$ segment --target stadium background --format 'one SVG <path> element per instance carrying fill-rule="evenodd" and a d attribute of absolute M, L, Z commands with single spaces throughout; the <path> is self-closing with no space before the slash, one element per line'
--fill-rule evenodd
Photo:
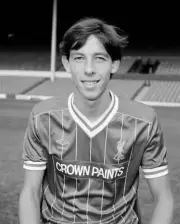
<path fill-rule="evenodd" d="M 110 82 L 110 86 L 117 95 L 139 101 L 155 107 L 159 116 L 165 134 L 165 138 L 169 152 L 170 168 L 172 188 L 175 199 L 175 207 L 174 224 L 179 224 L 180 216 L 180 198 L 179 190 L 180 170 L 179 159 L 180 155 L 179 151 L 180 121 L 179 117 L 180 111 L 180 42 L 179 44 L 180 34 L 178 28 L 178 7 L 174 4 L 149 1 L 145 3 L 140 1 L 136 2 L 125 2 L 113 1 L 110 5 L 104 1 L 96 2 L 87 2 L 83 1 L 73 2 L 67 2 L 57 1 L 57 44 L 60 41 L 65 30 L 76 20 L 86 16 L 95 16 L 103 19 L 120 27 L 129 37 L 129 44 L 122 54 L 124 55 L 120 69 Z M 56 64 L 55 66 L 57 78 L 52 82 L 49 76 L 49 72 L 51 69 L 51 51 L 53 7 L 53 1 L 22 1 L 2 1 L 0 4 L 0 34 L 0 140 L 1 144 L 0 157 L 0 223 L 5 224 L 18 223 L 18 198 L 23 178 L 21 155 L 23 135 L 26 127 L 29 114 L 32 107 L 37 101 L 45 99 L 52 96 L 63 96 L 69 94 L 74 88 L 69 79 L 64 73 L 59 73 L 63 71 L 58 50 L 58 44 L 56 47 Z M 139 192 L 144 224 L 148 223 L 152 213 L 152 199 L 147 184 L 142 175 Z"/>

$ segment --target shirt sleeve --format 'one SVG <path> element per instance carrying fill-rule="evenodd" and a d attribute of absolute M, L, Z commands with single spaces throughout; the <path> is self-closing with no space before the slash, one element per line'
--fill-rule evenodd
<path fill-rule="evenodd" d="M 23 151 L 22 155 L 23 161 L 23 167 L 24 169 L 33 170 L 45 170 L 46 168 L 47 157 L 47 153 L 45 149 L 42 145 L 40 139 L 38 135 L 37 129 L 38 125 L 38 118 L 37 116 L 35 117 L 32 112 L 31 112 L 28 123 L 25 133 L 23 143 Z"/>
<path fill-rule="evenodd" d="M 164 142 L 164 138 L 160 123 L 154 110 L 154 115 L 153 120 L 151 124 L 149 124 L 148 131 L 148 139 L 146 147 L 144 153 L 142 161 L 142 167 L 143 173 L 145 178 L 155 178 L 163 176 L 168 174 L 168 160 L 167 149 Z"/>

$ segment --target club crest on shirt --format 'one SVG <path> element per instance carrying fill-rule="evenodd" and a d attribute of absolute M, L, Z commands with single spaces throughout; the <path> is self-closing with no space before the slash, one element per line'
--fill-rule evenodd
<path fill-rule="evenodd" d="M 62 152 L 67 150 L 70 143 L 71 142 L 69 142 L 62 138 L 63 139 L 56 140 L 56 142 L 58 146 L 58 150 L 60 150 Z"/>
<path fill-rule="evenodd" d="M 114 155 L 114 159 L 117 161 L 122 160 L 125 158 L 124 152 L 125 154 L 124 149 L 126 142 L 124 141 L 119 140 L 117 143 L 117 152 L 115 156 Z"/>

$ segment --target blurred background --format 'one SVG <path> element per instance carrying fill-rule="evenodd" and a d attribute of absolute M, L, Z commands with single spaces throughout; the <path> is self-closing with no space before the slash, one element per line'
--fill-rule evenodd
<path fill-rule="evenodd" d="M 107 22 L 112 23 L 124 30 L 129 36 L 129 48 L 145 49 L 146 50 L 162 50 L 164 49 L 175 50 L 180 47 L 179 40 L 180 35 L 178 23 L 179 12 L 178 7 L 175 1 L 169 2 L 148 0 L 148 1 L 115 1 L 110 2 L 102 1 L 62 1 L 58 0 L 58 24 L 57 37 L 59 42 L 64 32 L 72 23 L 81 18 L 87 16 L 95 16 L 106 20 Z M 0 23 L 1 27 L 0 44 L 2 47 L 23 46 L 28 46 L 33 45 L 37 47 L 49 47 L 51 41 L 52 19 L 52 11 L 53 1 L 49 0 L 45 1 L 41 0 L 21 1 L 23 0 L 8 0 L 0 2 Z"/>
<path fill-rule="evenodd" d="M 57 32 L 52 33 L 53 15 L 53 4 L 56 0 L 7 0 L 0 2 L 0 140 L 1 144 L 0 155 L 0 224 L 18 224 L 18 200 L 23 181 L 22 143 L 30 112 L 35 103 L 53 96 L 66 97 L 74 88 L 69 77 L 65 74 L 61 62 L 58 47 L 64 33 L 73 23 L 84 17 L 92 16 L 100 18 L 122 29 L 129 38 L 129 43 L 123 52 L 123 59 L 119 70 L 110 82 L 111 89 L 120 97 L 142 102 L 155 108 L 159 117 L 164 132 L 165 140 L 169 153 L 169 164 L 170 176 L 175 202 L 175 208 L 173 224 L 179 224 L 180 216 L 180 155 L 179 151 L 180 137 L 180 48 L 179 7 L 175 1 L 116 1 L 100 1 L 86 0 L 70 1 L 57 0 Z M 142 175 L 140 181 L 139 195 L 144 224 L 148 224 L 152 214 L 153 208 L 152 199 L 146 182 Z"/>

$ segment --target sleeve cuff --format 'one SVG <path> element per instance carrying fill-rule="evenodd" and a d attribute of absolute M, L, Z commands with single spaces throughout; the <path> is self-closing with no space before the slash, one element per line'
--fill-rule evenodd
<path fill-rule="evenodd" d="M 23 168 L 29 170 L 45 170 L 46 168 L 46 162 L 41 161 L 41 162 L 26 161 L 24 161 Z"/>
<path fill-rule="evenodd" d="M 145 169 L 144 167 L 143 171 L 144 177 L 148 179 L 151 178 L 156 178 L 167 175 L 168 173 L 168 166 L 166 165 L 167 166 L 156 167 L 158 168 Z"/>

